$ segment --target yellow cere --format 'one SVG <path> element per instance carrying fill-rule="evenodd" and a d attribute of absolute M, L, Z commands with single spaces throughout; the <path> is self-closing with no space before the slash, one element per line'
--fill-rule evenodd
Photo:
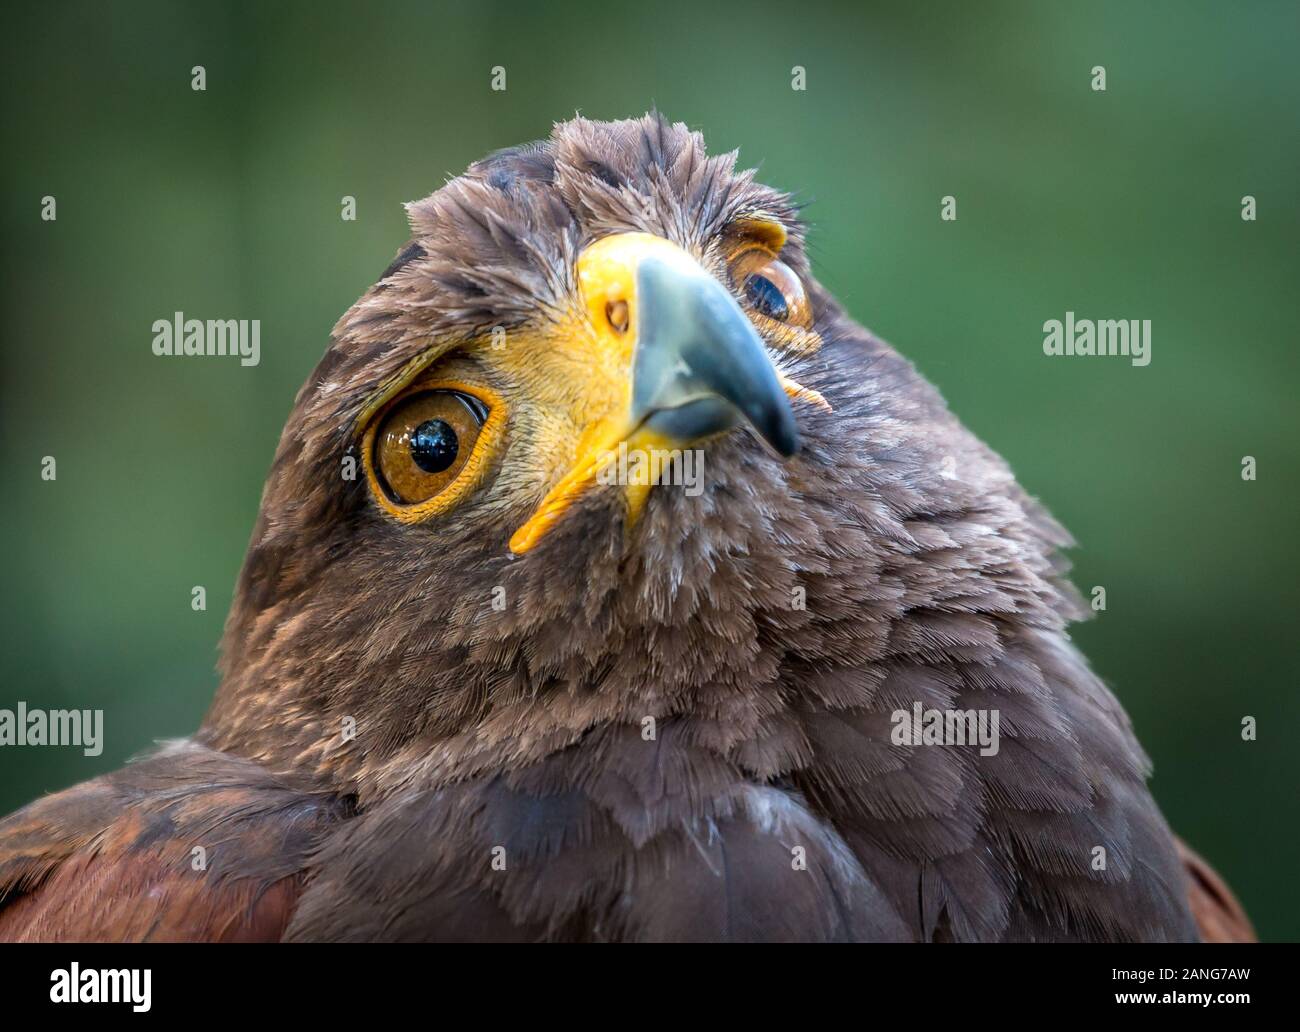
<path fill-rule="evenodd" d="M 629 415 L 632 404 L 632 368 L 636 343 L 637 309 L 636 273 L 640 262 L 651 254 L 665 261 L 696 267 L 696 261 L 677 245 L 661 237 L 646 233 L 623 233 L 601 238 L 583 250 L 575 269 L 586 320 L 594 333 L 583 334 L 577 360 L 585 369 L 585 378 L 578 380 L 587 392 L 588 411 L 573 467 L 548 492 L 530 519 L 511 536 L 510 549 L 518 555 L 528 551 L 555 525 L 572 504 L 593 486 L 602 462 L 625 441 L 630 449 L 668 447 L 672 443 L 630 425 Z M 647 486 L 628 485 L 628 525 L 634 523 L 649 491 Z M 556 340 L 557 348 L 572 347 L 574 340 Z M 617 316 L 611 324 L 611 312 Z"/>

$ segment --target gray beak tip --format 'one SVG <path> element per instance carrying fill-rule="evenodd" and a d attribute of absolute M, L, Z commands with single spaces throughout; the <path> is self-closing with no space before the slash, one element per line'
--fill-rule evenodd
<path fill-rule="evenodd" d="M 781 456 L 788 458 L 800 451 L 800 441 L 790 403 L 759 335 L 729 292 L 703 270 L 683 270 L 656 259 L 647 259 L 639 268 L 639 336 L 634 377 L 634 399 L 636 411 L 666 410 L 657 418 L 661 424 L 674 426 L 680 433 L 715 431 L 732 420 L 719 421 L 719 412 L 735 411 Z M 717 404 L 705 403 L 710 394 Z"/>

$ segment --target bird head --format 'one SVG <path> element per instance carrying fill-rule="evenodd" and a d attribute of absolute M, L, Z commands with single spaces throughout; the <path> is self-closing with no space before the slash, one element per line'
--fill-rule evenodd
<path fill-rule="evenodd" d="M 850 322 L 810 274 L 798 212 L 789 197 L 735 170 L 735 154 L 708 157 L 700 135 L 654 115 L 623 122 L 558 124 L 549 140 L 493 154 L 409 209 L 413 240 L 337 324 L 327 353 L 298 395 L 275 458 L 223 641 L 222 685 L 202 733 L 218 745 L 273 763 L 324 768 L 361 781 L 391 782 L 432 764 L 451 777 L 510 754 L 517 761 L 563 745 L 597 723 L 693 712 L 704 736 L 750 734 L 795 666 L 831 663 L 867 668 L 886 640 L 906 589 L 883 573 L 917 541 L 909 518 L 971 503 L 985 487 L 1010 484 L 1009 476 L 952 422 L 934 392 L 890 349 Z M 943 473 L 954 457 L 979 474 L 974 488 Z"/>

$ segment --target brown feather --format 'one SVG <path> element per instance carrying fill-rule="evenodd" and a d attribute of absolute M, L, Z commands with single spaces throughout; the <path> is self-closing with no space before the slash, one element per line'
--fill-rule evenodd
<path fill-rule="evenodd" d="M 328 824 L 345 816 L 346 806 L 330 795 L 271 777 L 250 762 L 182 743 L 120 771 L 46 798 L 0 822 L 0 941 L 274 941 L 280 939 L 301 891 L 308 858 Z M 195 867 L 195 848 L 203 849 L 201 870 Z"/>
<path fill-rule="evenodd" d="M 1244 910 L 1224 881 L 1205 861 L 1179 838 L 1175 836 L 1175 842 L 1188 876 L 1189 903 L 1203 941 L 1218 943 L 1252 943 L 1258 941 L 1252 925 Z"/>

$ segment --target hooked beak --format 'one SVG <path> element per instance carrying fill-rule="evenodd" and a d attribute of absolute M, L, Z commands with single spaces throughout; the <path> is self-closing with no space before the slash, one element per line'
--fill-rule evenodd
<path fill-rule="evenodd" d="M 595 241 L 579 257 L 577 271 L 588 320 L 596 335 L 590 346 L 603 357 L 616 356 L 613 362 L 592 360 L 593 376 L 604 376 L 600 389 L 621 400 L 605 417 L 593 421 L 581 435 L 575 465 L 548 493 L 530 519 L 511 536 L 510 549 L 518 555 L 531 549 L 574 502 L 596 483 L 601 469 L 625 443 L 629 453 L 637 449 L 677 450 L 746 423 L 782 457 L 795 455 L 800 442 L 788 395 L 818 396 L 779 375 L 752 323 L 726 288 L 678 245 L 647 233 L 622 233 Z M 629 523 L 636 519 L 648 493 L 648 485 L 628 486 Z M 619 384 L 608 383 L 610 366 Z"/>
<path fill-rule="evenodd" d="M 632 420 L 646 425 L 678 443 L 689 443 L 735 426 L 743 419 L 782 456 L 793 456 L 800 444 L 791 407 L 777 374 L 754 327 L 729 292 L 700 266 L 649 254 L 640 263 L 636 273 L 638 298 L 635 354 L 632 387 Z"/>

